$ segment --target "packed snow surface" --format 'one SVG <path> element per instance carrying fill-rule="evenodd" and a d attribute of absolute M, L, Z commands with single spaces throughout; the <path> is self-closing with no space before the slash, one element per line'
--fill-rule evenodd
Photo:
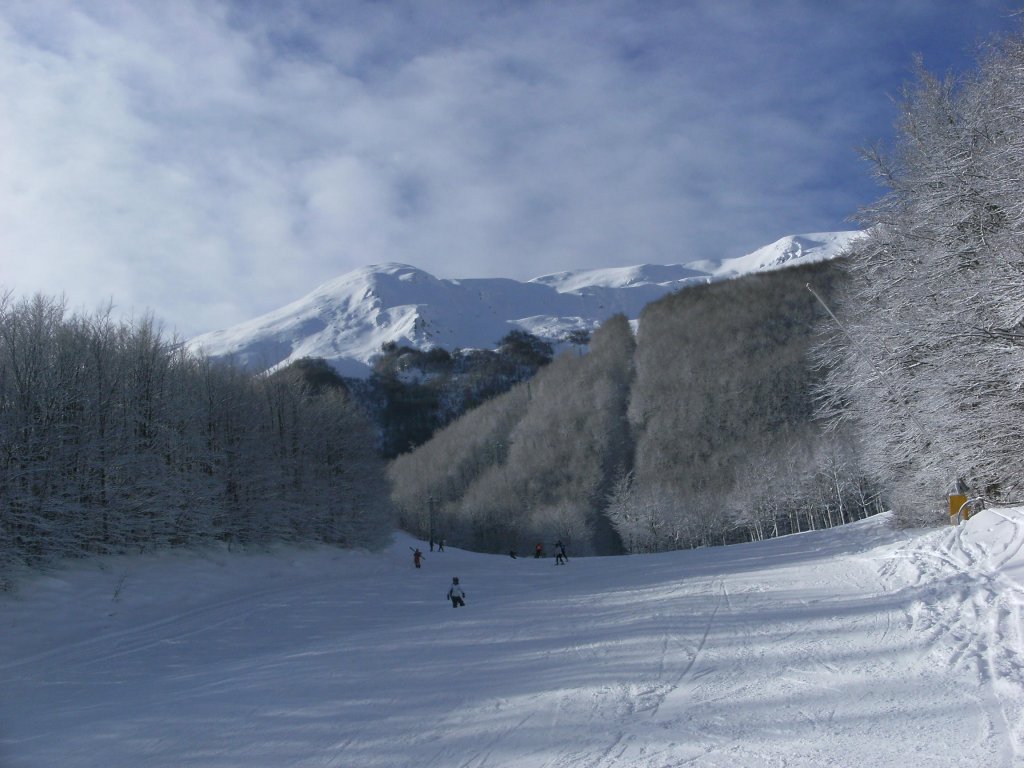
<path fill-rule="evenodd" d="M 695 766 L 879 766 L 1024 766 L 1024 509 L 991 509 L 962 526 L 924 532 L 894 532 L 882 516 L 830 531 L 809 532 L 763 543 L 647 556 L 575 559 L 560 567 L 552 559 L 510 558 L 459 551 L 434 552 L 402 534 L 384 553 L 292 549 L 266 553 L 155 554 L 81 563 L 25 583 L 16 594 L 0 596 L 0 765 L 9 768 L 265 767 L 580 768 Z M 467 607 L 453 609 L 444 596 L 455 574 L 468 592 Z M 410 546 L 425 550 L 424 566 L 413 568 Z"/>

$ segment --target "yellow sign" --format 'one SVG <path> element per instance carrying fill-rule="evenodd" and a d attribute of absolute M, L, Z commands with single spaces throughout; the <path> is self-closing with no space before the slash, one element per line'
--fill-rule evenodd
<path fill-rule="evenodd" d="M 959 515 L 963 511 L 965 520 L 969 518 L 969 511 L 965 508 L 968 500 L 967 495 L 953 494 L 949 496 L 949 514 L 951 517 Z"/>

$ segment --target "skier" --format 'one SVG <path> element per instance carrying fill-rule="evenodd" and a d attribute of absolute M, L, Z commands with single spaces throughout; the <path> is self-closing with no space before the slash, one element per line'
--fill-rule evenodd
<path fill-rule="evenodd" d="M 538 559 L 543 557 L 543 547 L 542 543 L 538 542 L 535 547 L 535 552 L 534 557 Z"/>
<path fill-rule="evenodd" d="M 445 551 L 444 549 L 445 543 L 445 539 L 441 538 L 438 543 L 438 547 L 441 552 Z"/>
<path fill-rule="evenodd" d="M 567 564 L 567 557 L 564 543 L 560 540 L 558 540 L 555 545 L 557 553 L 556 556 L 556 565 L 561 564 Z"/>
<path fill-rule="evenodd" d="M 448 599 L 452 602 L 453 608 L 456 608 L 460 606 L 465 606 L 465 600 L 466 594 L 459 584 L 459 577 L 453 577 L 453 581 L 447 594 Z"/>
<path fill-rule="evenodd" d="M 419 548 L 415 549 L 413 554 L 414 564 L 417 569 L 421 567 L 421 562 L 424 556 L 422 552 L 418 549 Z"/>

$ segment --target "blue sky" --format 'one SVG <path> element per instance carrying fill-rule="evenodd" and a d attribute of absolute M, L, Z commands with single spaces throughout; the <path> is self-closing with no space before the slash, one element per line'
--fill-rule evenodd
<path fill-rule="evenodd" d="M 1013 1 L 781 0 L 488 2 L 484 0 L 405 2 L 154 0 L 6 0 L 0 8 L 0 285 L 15 294 L 66 295 L 70 308 L 91 311 L 111 300 L 121 316 L 152 311 L 170 332 L 190 336 L 256 317 L 357 266 L 389 261 L 408 262 L 441 277 L 529 277 L 569 269 L 739 256 L 785 235 L 853 228 L 850 217 L 881 194 L 856 148 L 891 140 L 896 98 L 918 52 L 932 72 L 967 72 L 982 41 L 1020 28 Z"/>

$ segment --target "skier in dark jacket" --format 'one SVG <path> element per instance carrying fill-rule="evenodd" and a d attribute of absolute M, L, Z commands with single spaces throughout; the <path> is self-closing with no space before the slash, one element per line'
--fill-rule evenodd
<path fill-rule="evenodd" d="M 414 564 L 416 568 L 421 568 L 421 562 L 423 559 L 423 554 L 418 548 L 415 549 L 413 554 Z"/>
<path fill-rule="evenodd" d="M 465 600 L 466 594 L 459 584 L 459 577 L 453 577 L 453 581 L 447 594 L 448 599 L 452 601 L 453 609 L 465 605 Z"/>
<path fill-rule="evenodd" d="M 556 555 L 556 564 L 567 564 L 567 559 L 565 544 L 560 540 L 558 540 L 555 545 L 557 554 Z"/>

